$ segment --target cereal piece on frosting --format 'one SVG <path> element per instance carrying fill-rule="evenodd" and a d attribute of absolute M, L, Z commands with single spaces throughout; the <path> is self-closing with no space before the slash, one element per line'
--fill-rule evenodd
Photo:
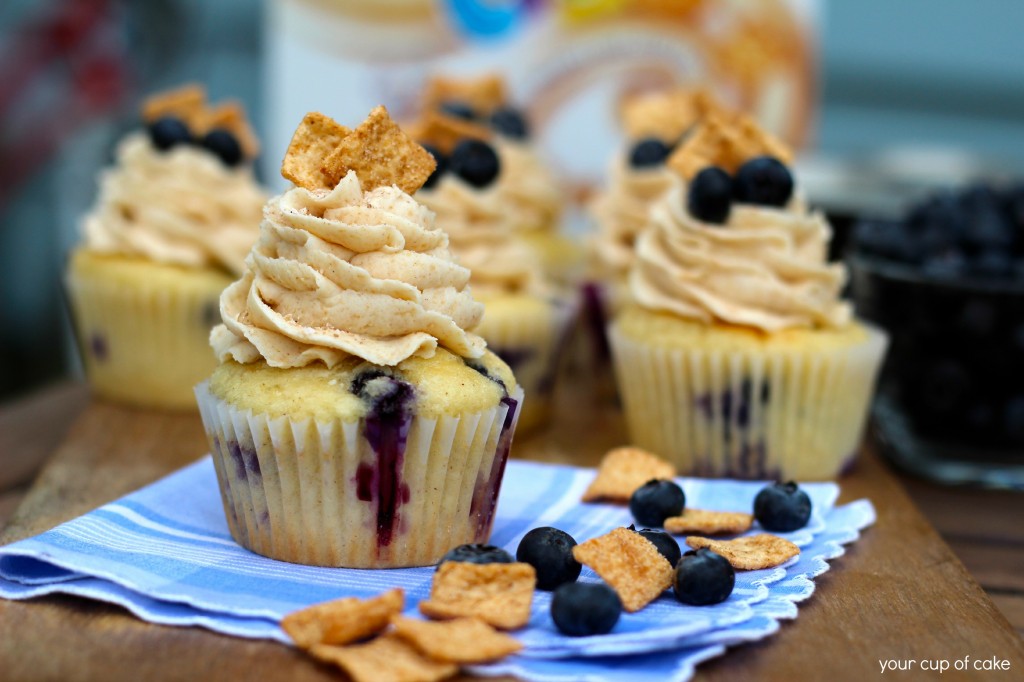
<path fill-rule="evenodd" d="M 173 116 L 182 120 L 193 131 L 202 126 L 205 109 L 206 94 L 205 90 L 200 84 L 191 83 L 175 89 L 158 93 L 147 98 L 142 104 L 142 119 L 148 123 L 165 116 Z"/>
<path fill-rule="evenodd" d="M 604 501 L 622 503 L 627 503 L 634 492 L 651 479 L 672 479 L 676 474 L 676 470 L 671 464 L 644 450 L 634 447 L 620 447 L 609 451 L 602 460 L 596 476 L 582 496 L 583 502 Z"/>
<path fill-rule="evenodd" d="M 664 528 L 668 533 L 677 534 L 697 533 L 705 535 L 719 535 L 728 534 L 733 535 L 745 532 L 751 528 L 753 521 L 753 515 L 748 513 L 711 511 L 686 508 L 682 515 L 666 518 L 664 522 Z"/>
<path fill-rule="evenodd" d="M 423 111 L 437 110 L 443 102 L 459 102 L 469 106 L 478 113 L 488 113 L 504 104 L 507 99 L 507 95 L 504 78 L 499 74 L 493 73 L 476 78 L 458 79 L 438 76 L 431 78 L 424 89 L 423 100 Z"/>
<path fill-rule="evenodd" d="M 309 190 L 334 187 L 322 169 L 323 161 L 341 142 L 351 131 L 320 112 L 310 112 L 304 118 L 294 133 L 282 163 L 281 170 L 282 176 L 297 185 Z"/>
<path fill-rule="evenodd" d="M 727 559 L 736 570 L 757 570 L 774 567 L 782 564 L 801 553 L 799 547 L 788 540 L 771 534 L 760 534 L 726 541 L 718 541 L 707 538 L 691 536 L 686 538 L 687 545 L 693 549 L 708 548 Z"/>
<path fill-rule="evenodd" d="M 422 143 L 429 144 L 445 154 L 449 154 L 460 141 L 468 138 L 473 139 L 486 140 L 491 137 L 491 131 L 484 126 L 436 111 L 428 111 L 409 130 L 411 136 Z"/>
<path fill-rule="evenodd" d="M 768 155 L 774 156 L 785 164 L 791 164 L 793 156 L 792 150 L 780 140 L 769 133 L 758 125 L 753 118 L 745 114 L 740 114 L 735 117 L 734 123 L 741 146 L 744 161 L 755 156 Z"/>
<path fill-rule="evenodd" d="M 493 661 L 518 651 L 522 648 L 522 644 L 512 637 L 498 631 L 481 619 L 474 617 L 435 622 L 403 617 L 392 618 L 395 634 L 408 642 L 425 655 L 436 661 L 462 664 L 483 663 Z"/>
<path fill-rule="evenodd" d="M 667 90 L 640 94 L 627 98 L 621 106 L 620 114 L 624 131 L 631 140 L 652 137 L 671 143 L 680 138 L 700 117 L 700 111 L 696 105 L 694 91 L 687 88 L 675 88 Z"/>
<path fill-rule="evenodd" d="M 624 528 L 616 528 L 606 534 L 577 545 L 572 549 L 573 557 L 579 562 L 591 568 L 618 594 L 626 612 L 636 612 L 658 597 L 672 584 L 673 568 L 667 559 L 662 556 L 656 546 L 638 533 Z"/>
<path fill-rule="evenodd" d="M 338 666 L 355 682 L 433 682 L 451 677 L 459 671 L 455 664 L 435 661 L 424 655 L 404 640 L 393 634 L 386 634 L 367 643 L 342 647 L 326 645 L 315 645 L 309 652 L 318 660 Z"/>
<path fill-rule="evenodd" d="M 385 107 L 379 106 L 372 110 L 367 118 L 338 144 L 324 160 L 322 168 L 332 188 L 351 170 L 356 173 L 365 192 L 378 187 L 396 185 L 402 190 L 411 194 L 421 187 L 437 166 L 434 157 L 414 141 L 391 119 Z"/>
<path fill-rule="evenodd" d="M 791 161 L 792 153 L 785 145 L 759 127 L 750 117 L 742 114 L 730 117 L 710 113 L 697 127 L 695 131 L 671 154 L 666 165 L 689 181 L 701 170 L 709 166 L 717 166 L 733 174 L 746 161 L 756 156 L 771 155 L 786 163 Z"/>
<path fill-rule="evenodd" d="M 289 614 L 282 621 L 281 626 L 299 648 L 308 649 L 317 645 L 341 645 L 360 640 L 380 632 L 386 628 L 391 618 L 401 613 L 404 606 L 404 592 L 400 589 L 393 589 L 369 599 L 349 597 L 318 604 Z"/>
<path fill-rule="evenodd" d="M 499 629 L 512 630 L 525 626 L 529 619 L 533 593 L 536 583 L 536 571 L 531 565 L 524 563 L 503 564 L 499 563 L 481 564 L 447 561 L 440 566 L 435 574 L 429 600 L 420 601 L 419 609 L 426 617 L 443 620 L 464 617 L 476 617 Z"/>

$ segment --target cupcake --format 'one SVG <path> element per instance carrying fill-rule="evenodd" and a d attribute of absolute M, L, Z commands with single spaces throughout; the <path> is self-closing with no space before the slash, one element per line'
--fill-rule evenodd
<path fill-rule="evenodd" d="M 629 282 L 631 301 L 609 327 L 613 358 L 631 437 L 636 444 L 668 458 L 685 474 L 764 479 L 827 479 L 835 477 L 856 455 L 877 372 L 886 346 L 885 334 L 853 318 L 850 305 L 839 298 L 847 276 L 843 265 L 825 262 L 831 229 L 821 213 L 809 210 L 799 194 L 795 194 L 783 147 L 747 121 L 737 125 L 710 117 L 669 157 L 668 166 L 685 180 L 652 206 L 650 220 L 638 240 Z"/>
<path fill-rule="evenodd" d="M 449 252 L 447 235 L 435 225 L 434 214 L 411 197 L 434 169 L 434 160 L 395 125 L 381 106 L 351 132 L 321 114 L 308 114 L 294 135 L 281 170 L 296 186 L 269 201 L 243 276 L 224 290 L 219 306 L 223 323 L 214 328 L 210 340 L 220 364 L 195 391 L 212 452 L 230 532 L 239 544 L 257 553 L 282 561 L 324 566 L 383 568 L 431 565 L 457 544 L 487 542 L 522 395 L 512 372 L 473 331 L 484 311 L 470 293 L 468 269 L 456 263 Z"/>
<path fill-rule="evenodd" d="M 531 141 L 531 126 L 525 112 L 510 104 L 506 86 L 502 77 L 492 74 L 473 79 L 431 78 L 424 91 L 422 104 L 423 116 L 438 114 L 459 119 L 473 126 L 493 131 L 491 142 L 498 154 L 502 168 L 502 180 L 498 187 L 513 227 L 540 261 L 548 277 L 561 284 L 574 284 L 580 279 L 584 253 L 577 243 L 560 232 L 562 216 L 565 205 L 565 190 L 559 184 Z"/>
<path fill-rule="evenodd" d="M 516 213 L 510 206 L 507 192 L 502 189 L 505 177 L 504 161 L 493 146 L 490 131 L 466 127 L 454 118 L 434 115 L 417 132 L 440 161 L 439 168 L 416 197 L 437 214 L 437 224 L 449 234 L 452 251 L 461 263 L 470 269 L 474 294 L 486 305 L 487 313 L 476 331 L 487 340 L 489 347 L 511 366 L 529 399 L 520 416 L 520 429 L 531 429 L 544 423 L 549 414 L 559 363 L 576 311 L 575 297 L 552 281 L 514 223 Z"/>
<path fill-rule="evenodd" d="M 259 149 L 238 104 L 230 103 L 208 108 L 202 89 L 194 85 L 153 97 L 142 107 L 147 130 L 131 133 L 117 146 L 115 166 L 102 172 L 98 201 L 83 221 L 83 241 L 70 255 L 66 286 L 86 373 L 98 396 L 137 406 L 194 410 L 193 385 L 211 372 L 216 364 L 207 341 L 216 319 L 219 293 L 242 271 L 245 256 L 258 235 L 257 228 L 266 196 L 254 179 L 250 163 Z"/>

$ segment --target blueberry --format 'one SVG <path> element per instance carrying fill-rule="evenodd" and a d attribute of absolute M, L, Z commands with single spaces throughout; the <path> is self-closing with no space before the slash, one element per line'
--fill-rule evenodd
<path fill-rule="evenodd" d="M 687 199 L 687 208 L 694 217 L 706 223 L 721 224 L 727 220 L 730 212 L 733 192 L 733 180 L 723 169 L 713 166 L 701 170 L 693 179 L 690 184 Z"/>
<path fill-rule="evenodd" d="M 450 116 L 469 121 L 474 121 L 477 117 L 475 110 L 466 102 L 454 100 L 450 100 L 441 103 L 439 107 L 440 111 Z"/>
<path fill-rule="evenodd" d="M 793 482 L 787 483 L 776 483 L 765 487 L 758 493 L 754 501 L 754 516 L 763 529 L 773 531 L 788 532 L 804 527 L 810 518 L 811 512 L 811 501 L 808 495 Z"/>
<path fill-rule="evenodd" d="M 738 169 L 733 186 L 734 196 L 738 202 L 779 207 L 786 205 L 793 193 L 793 178 L 787 167 L 776 158 L 769 156 L 760 156 L 747 161 Z"/>
<path fill-rule="evenodd" d="M 670 154 L 672 150 L 666 143 L 659 139 L 655 138 L 647 138 L 641 140 L 634 145 L 629 154 L 629 162 L 631 167 L 638 168 L 646 168 L 660 165 L 665 161 Z"/>
<path fill-rule="evenodd" d="M 502 563 L 515 563 L 515 560 L 510 553 L 503 549 L 492 545 L 474 544 L 465 544 L 454 548 L 446 553 L 438 563 L 438 567 L 448 561 L 479 564 Z"/>
<path fill-rule="evenodd" d="M 605 634 L 611 631 L 617 622 L 622 612 L 622 603 L 616 592 L 604 583 L 576 583 L 562 584 L 554 593 L 551 604 L 551 616 L 558 629 L 565 634 L 572 636 L 585 636 Z"/>
<path fill-rule="evenodd" d="M 676 540 L 666 532 L 660 530 L 645 528 L 637 531 L 634 526 L 630 525 L 628 530 L 633 530 L 655 545 L 661 555 L 674 567 L 681 557 L 681 550 Z"/>
<path fill-rule="evenodd" d="M 999 248 L 990 247 L 982 250 L 969 261 L 969 271 L 974 275 L 984 278 L 1007 278 L 1014 274 L 1014 263 L 1010 253 Z"/>
<path fill-rule="evenodd" d="M 458 143 L 452 152 L 448 164 L 449 170 L 474 187 L 482 188 L 493 182 L 500 172 L 500 161 L 494 149 L 487 143 L 479 140 L 467 139 Z"/>
<path fill-rule="evenodd" d="M 510 107 L 505 107 L 495 110 L 490 117 L 490 124 L 492 128 L 502 135 L 512 139 L 525 139 L 529 137 L 529 126 L 525 118 L 522 113 L 515 109 Z"/>
<path fill-rule="evenodd" d="M 720 603 L 726 600 L 732 593 L 735 583 L 735 570 L 725 558 L 707 548 L 703 548 L 695 551 L 689 551 L 681 557 L 675 569 L 673 587 L 676 598 L 681 602 L 690 605 L 700 606 Z"/>
<path fill-rule="evenodd" d="M 411 384 L 380 369 L 373 369 L 358 373 L 351 383 L 350 392 L 372 404 L 374 413 L 379 417 L 398 414 L 404 410 L 412 400 L 414 396 L 414 390 Z"/>
<path fill-rule="evenodd" d="M 537 575 L 537 589 L 551 591 L 563 584 L 575 582 L 583 566 L 573 558 L 572 549 L 577 543 L 570 535 L 561 530 L 551 527 L 539 527 L 531 530 L 522 539 L 517 549 L 516 556 L 517 561 L 527 563 L 533 566 Z"/>
<path fill-rule="evenodd" d="M 629 505 L 631 513 L 641 525 L 659 527 L 663 525 L 666 518 L 681 515 L 685 505 L 685 496 L 683 490 L 675 483 L 669 480 L 655 479 L 649 481 L 635 491 L 630 499 Z"/>
<path fill-rule="evenodd" d="M 236 137 L 229 131 L 222 129 L 213 129 L 206 133 L 201 141 L 201 146 L 213 153 L 228 167 L 233 167 L 239 164 L 243 158 L 242 148 Z"/>
<path fill-rule="evenodd" d="M 436 166 L 433 172 L 427 179 L 422 186 L 424 188 L 432 188 L 446 171 L 448 166 L 448 158 L 432 145 L 425 144 L 420 145 L 433 156 L 436 162 Z"/>
<path fill-rule="evenodd" d="M 158 119 L 149 124 L 147 129 L 151 142 L 157 149 L 165 151 L 180 144 L 188 144 L 191 140 L 191 133 L 183 121 L 174 117 L 167 116 Z"/>

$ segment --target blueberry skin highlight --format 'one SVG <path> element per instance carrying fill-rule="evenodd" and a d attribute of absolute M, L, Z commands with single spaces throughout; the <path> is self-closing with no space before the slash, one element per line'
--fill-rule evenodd
<path fill-rule="evenodd" d="M 754 517 L 765 530 L 784 532 L 796 530 L 805 526 L 810 519 L 812 506 L 809 496 L 793 482 L 776 483 L 766 487 L 757 494 L 754 503 Z"/>
<path fill-rule="evenodd" d="M 647 528 L 638 530 L 632 525 L 628 528 L 639 534 L 656 546 L 659 552 L 670 564 L 674 569 L 682 555 L 680 547 L 677 541 L 669 534 L 665 531 Z"/>
<path fill-rule="evenodd" d="M 673 583 L 673 590 L 676 597 L 680 602 L 690 605 L 700 606 L 720 603 L 730 597 L 735 585 L 735 571 L 725 558 L 709 549 L 704 548 L 694 551 L 690 551 L 683 555 L 676 567 Z"/>
<path fill-rule="evenodd" d="M 551 591 L 564 584 L 575 582 L 580 574 L 582 566 L 573 556 L 572 549 L 578 543 L 567 532 L 551 527 L 540 527 L 531 530 L 522 539 L 517 549 L 516 556 L 517 561 L 527 563 L 534 567 L 537 575 L 536 589 Z"/>
<path fill-rule="evenodd" d="M 653 527 L 662 527 L 666 518 L 682 514 L 685 504 L 685 495 L 682 489 L 672 481 L 659 479 L 652 479 L 636 490 L 630 498 L 629 507 L 635 519 L 642 525 Z"/>
<path fill-rule="evenodd" d="M 481 564 L 500 563 L 515 563 L 515 559 L 505 550 L 495 546 L 479 544 L 465 544 L 454 548 L 444 555 L 438 563 L 438 568 L 447 561 Z"/>
<path fill-rule="evenodd" d="M 614 628 L 622 613 L 622 603 L 616 592 L 604 583 L 575 583 L 562 584 L 554 593 L 551 604 L 551 616 L 557 628 L 563 633 L 570 636 L 586 636 L 606 634 Z"/>

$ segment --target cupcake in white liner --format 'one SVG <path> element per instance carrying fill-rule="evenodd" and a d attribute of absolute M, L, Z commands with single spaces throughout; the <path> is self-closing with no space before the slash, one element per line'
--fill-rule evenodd
<path fill-rule="evenodd" d="M 831 229 L 821 213 L 809 210 L 793 189 L 792 176 L 778 159 L 765 155 L 770 148 L 748 124 L 739 131 L 723 124 L 699 131 L 668 162 L 690 181 L 668 192 L 652 209 L 650 221 L 638 240 L 629 289 L 634 301 L 609 326 L 615 368 L 632 441 L 672 461 L 683 474 L 742 478 L 825 479 L 836 477 L 857 453 L 876 376 L 888 342 L 883 332 L 854 319 L 849 304 L 839 299 L 847 275 L 844 266 L 825 262 Z"/>
<path fill-rule="evenodd" d="M 308 116 L 294 137 L 281 172 L 300 185 L 269 202 L 243 278 L 226 289 L 221 298 L 221 324 L 210 338 L 221 364 L 195 391 L 211 446 L 228 523 L 235 540 L 252 551 L 284 561 L 329 566 L 384 568 L 433 564 L 455 545 L 487 541 L 523 394 L 507 365 L 486 349 L 483 339 L 471 332 L 484 310 L 468 291 L 469 271 L 452 260 L 446 233 L 434 226 L 434 215 L 410 196 L 434 168 L 429 155 L 403 135 L 381 106 L 353 132 L 316 113 Z"/>

